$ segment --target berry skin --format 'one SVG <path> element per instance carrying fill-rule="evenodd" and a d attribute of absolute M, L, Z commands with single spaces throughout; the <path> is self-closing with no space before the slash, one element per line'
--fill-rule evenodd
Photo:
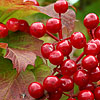
<path fill-rule="evenodd" d="M 39 3 L 35 0 L 24 0 L 24 2 L 31 4 L 33 4 L 35 6 L 39 6 Z"/>
<path fill-rule="evenodd" d="M 85 54 L 88 55 L 94 55 L 94 56 L 98 54 L 99 53 L 99 49 L 97 45 L 94 43 L 87 43 L 84 49 Z"/>
<path fill-rule="evenodd" d="M 15 32 L 19 30 L 19 20 L 15 18 L 12 18 L 8 20 L 6 24 L 6 25 L 8 29 L 9 30 L 13 32 Z"/>
<path fill-rule="evenodd" d="M 65 13 L 68 9 L 68 2 L 63 0 L 64 1 L 57 1 L 54 5 L 54 10 L 58 13 Z"/>
<path fill-rule="evenodd" d="M 96 82 L 100 80 L 100 67 L 99 66 L 95 68 L 90 72 L 90 79 L 92 82 Z"/>
<path fill-rule="evenodd" d="M 95 88 L 94 92 L 95 100 L 100 100 L 100 87 L 96 87 L 98 88 Z"/>
<path fill-rule="evenodd" d="M 56 47 L 56 49 L 62 52 L 64 56 L 68 56 L 71 52 L 72 50 L 72 46 L 70 42 L 66 40 L 63 40 L 59 42 L 58 43 Z"/>
<path fill-rule="evenodd" d="M 44 43 L 41 48 L 41 52 L 43 57 L 48 59 L 51 52 L 55 50 L 54 44 L 53 46 L 51 43 Z"/>
<path fill-rule="evenodd" d="M 8 30 L 6 26 L 7 25 L 1 24 L 0 25 L 0 38 L 3 38 L 7 36 L 8 34 Z"/>
<path fill-rule="evenodd" d="M 30 34 L 35 37 L 38 38 L 42 37 L 42 35 L 43 37 L 46 32 L 46 28 L 44 24 L 40 22 L 37 22 L 33 23 L 30 27 Z"/>
<path fill-rule="evenodd" d="M 61 65 L 61 69 L 62 75 L 68 75 L 69 76 L 74 74 L 77 70 L 77 66 L 75 62 L 76 61 L 70 60 L 72 59 L 68 59 L 64 61 Z"/>
<path fill-rule="evenodd" d="M 95 29 L 94 34 L 97 39 L 100 39 L 100 26 L 99 26 Z"/>
<path fill-rule="evenodd" d="M 71 78 L 67 76 L 64 76 L 60 79 L 61 83 L 61 89 L 65 92 L 67 92 L 73 89 L 74 87 L 74 83 L 72 79 Z"/>
<path fill-rule="evenodd" d="M 68 98 L 70 99 L 66 99 L 69 100 L 77 100 L 74 98 Z"/>
<path fill-rule="evenodd" d="M 94 96 L 92 92 L 88 90 L 83 90 L 79 92 L 78 96 L 78 100 L 94 100 Z"/>
<path fill-rule="evenodd" d="M 89 55 L 88 55 L 84 57 L 82 61 L 82 65 L 84 69 L 91 70 L 94 68 L 96 68 L 98 65 L 98 60 L 95 56 Z"/>
<path fill-rule="evenodd" d="M 19 20 L 19 29 L 22 33 L 23 32 L 29 33 L 29 23 L 28 25 L 27 21 L 23 20 Z"/>
<path fill-rule="evenodd" d="M 71 35 L 71 39 L 70 39 L 72 44 L 75 48 L 79 49 L 83 48 L 86 44 L 86 38 L 84 34 L 80 32 L 75 32 Z"/>
<path fill-rule="evenodd" d="M 42 97 L 44 93 L 44 89 L 42 85 L 41 84 L 37 82 L 34 82 L 30 84 L 28 88 L 29 94 L 34 98 L 38 98 Z"/>
<path fill-rule="evenodd" d="M 84 70 L 77 70 L 79 71 L 75 72 L 73 77 L 74 81 L 77 85 L 81 87 L 85 86 L 88 82 L 89 78 L 87 72 Z"/>
<path fill-rule="evenodd" d="M 46 77 L 43 82 L 43 85 L 46 91 L 47 90 L 49 92 L 53 92 L 57 90 L 60 86 L 61 85 L 60 80 L 58 77 L 52 75 L 47 77 Z"/>
<path fill-rule="evenodd" d="M 54 50 L 51 54 L 50 52 L 49 59 L 49 60 L 52 64 L 56 65 L 60 65 L 63 61 L 64 57 L 62 53 L 58 50 Z"/>
<path fill-rule="evenodd" d="M 56 33 L 60 31 L 62 24 L 61 26 L 61 21 L 59 19 L 55 18 L 52 18 L 48 20 L 46 24 L 46 28 L 48 32 L 52 33 Z"/>
<path fill-rule="evenodd" d="M 96 14 L 92 13 L 90 13 L 87 15 L 86 16 L 84 19 L 84 24 L 86 28 L 91 29 L 96 28 L 98 26 L 99 22 L 99 18 Z"/>

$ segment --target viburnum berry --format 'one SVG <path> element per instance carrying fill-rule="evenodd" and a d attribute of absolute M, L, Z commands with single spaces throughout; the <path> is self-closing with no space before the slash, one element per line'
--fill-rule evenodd
<path fill-rule="evenodd" d="M 58 13 L 65 13 L 68 9 L 68 2 L 65 0 L 61 1 L 63 0 L 58 0 L 60 1 L 56 1 L 56 3 L 54 5 L 54 10 Z"/>
<path fill-rule="evenodd" d="M 89 13 L 89 14 L 85 16 L 84 20 L 84 24 L 86 28 L 91 29 L 96 28 L 98 26 L 99 22 L 99 18 L 96 14 L 92 13 Z"/>
<path fill-rule="evenodd" d="M 61 22 L 59 19 L 55 18 L 51 18 L 47 21 L 46 26 L 46 30 L 51 33 L 56 33 L 60 31 L 61 27 L 62 27 Z"/>
<path fill-rule="evenodd" d="M 1 24 L 0 25 L 0 38 L 3 38 L 7 36 L 8 34 L 8 30 L 6 26 L 7 25 Z"/>
<path fill-rule="evenodd" d="M 53 44 L 49 43 L 44 43 L 41 47 L 41 52 L 43 57 L 48 59 L 51 52 L 55 50 L 55 48 Z"/>
<path fill-rule="evenodd" d="M 47 77 L 46 77 L 43 82 L 43 85 L 44 89 L 48 91 L 49 92 L 53 92 L 57 90 L 60 86 L 61 85 L 60 80 L 58 77 L 52 75 Z"/>
<path fill-rule="evenodd" d="M 53 64 L 55 65 L 59 65 L 62 64 L 64 57 L 62 53 L 63 52 L 61 52 L 58 50 L 54 50 L 54 51 L 50 53 L 49 57 L 49 61 Z"/>
<path fill-rule="evenodd" d="M 82 65 L 84 69 L 91 70 L 94 68 L 96 68 L 98 65 L 98 60 L 95 56 L 89 55 L 88 55 L 84 57 L 82 61 Z"/>
<path fill-rule="evenodd" d="M 6 25 L 8 29 L 9 30 L 14 32 L 19 30 L 19 20 L 15 18 L 12 18 L 8 20 L 6 24 Z"/>
<path fill-rule="evenodd" d="M 95 29 L 94 34 L 97 39 L 100 39 L 100 26 L 99 26 Z"/>
<path fill-rule="evenodd" d="M 35 6 L 39 6 L 39 2 L 38 4 L 37 0 L 24 0 L 24 2 L 31 4 L 33 4 Z"/>
<path fill-rule="evenodd" d="M 66 99 L 69 100 L 77 100 L 74 98 L 68 98 L 70 99 Z"/>
<path fill-rule="evenodd" d="M 39 38 L 43 36 L 44 36 L 44 35 L 46 32 L 46 28 L 44 24 L 40 22 L 37 22 L 33 23 L 30 27 L 30 34 L 35 37 Z"/>
<path fill-rule="evenodd" d="M 74 83 L 72 79 L 71 78 L 67 76 L 64 76 L 60 79 L 61 83 L 61 89 L 65 92 L 67 92 L 73 89 L 74 87 Z"/>
<path fill-rule="evenodd" d="M 88 90 L 83 90 L 79 92 L 78 96 L 78 100 L 94 100 L 94 96 L 92 92 Z"/>
<path fill-rule="evenodd" d="M 72 47 L 71 43 L 67 40 L 63 40 L 59 42 L 58 43 L 56 47 L 56 49 L 62 52 L 64 56 L 68 56 L 71 52 L 72 51 Z"/>
<path fill-rule="evenodd" d="M 72 75 L 77 71 L 77 67 L 76 62 L 70 59 L 68 59 L 64 61 L 61 65 L 61 69 L 62 75 L 68 75 L 68 76 Z"/>
<path fill-rule="evenodd" d="M 73 76 L 74 81 L 77 85 L 81 87 L 85 86 L 88 82 L 89 81 L 89 77 L 86 71 L 84 70 L 79 70 L 75 72 Z"/>
<path fill-rule="evenodd" d="M 22 33 L 23 32 L 29 33 L 29 23 L 28 25 L 27 21 L 23 20 L 19 20 L 19 29 Z"/>
<path fill-rule="evenodd" d="M 34 82 L 30 84 L 28 88 L 29 94 L 34 98 L 38 98 L 42 97 L 44 93 L 44 89 L 42 85 L 41 84 L 37 82 Z"/>
<path fill-rule="evenodd" d="M 100 100 L 100 87 L 96 87 L 98 88 L 95 88 L 94 92 L 95 100 Z"/>
<path fill-rule="evenodd" d="M 86 44 L 86 38 L 84 34 L 80 32 L 74 32 L 71 36 L 71 38 L 70 41 L 71 39 L 71 43 L 75 48 L 79 49 L 83 48 Z"/>

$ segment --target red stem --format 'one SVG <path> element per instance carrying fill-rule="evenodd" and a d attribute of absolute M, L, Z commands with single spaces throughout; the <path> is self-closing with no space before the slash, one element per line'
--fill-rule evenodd
<path fill-rule="evenodd" d="M 58 41 L 60 40 L 49 32 L 47 31 L 45 32 L 51 37 L 57 41 Z"/>
<path fill-rule="evenodd" d="M 85 54 L 83 51 L 80 56 L 76 59 L 76 63 L 78 63 L 80 60 Z"/>
<path fill-rule="evenodd" d="M 70 95 L 63 92 L 63 94 L 69 97 L 72 97 Z"/>
<path fill-rule="evenodd" d="M 67 38 L 63 39 L 65 40 L 69 40 L 71 38 L 69 37 Z"/>
<path fill-rule="evenodd" d="M 91 36 L 94 40 L 95 36 L 93 30 L 91 28 L 90 33 Z"/>

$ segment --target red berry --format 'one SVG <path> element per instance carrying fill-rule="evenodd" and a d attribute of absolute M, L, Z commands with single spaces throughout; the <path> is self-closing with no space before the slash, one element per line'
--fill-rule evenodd
<path fill-rule="evenodd" d="M 91 70 L 94 68 L 96 68 L 98 65 L 98 61 L 96 57 L 91 55 L 88 55 L 84 57 L 82 61 L 82 65 L 84 69 Z"/>
<path fill-rule="evenodd" d="M 68 59 L 64 61 L 61 65 L 61 71 L 63 75 L 69 75 L 69 76 L 74 74 L 77 70 L 77 66 L 75 62 L 76 61 L 70 60 L 72 59 Z"/>
<path fill-rule="evenodd" d="M 96 28 L 98 26 L 99 22 L 99 18 L 96 14 L 92 13 L 90 13 L 87 15 L 86 16 L 84 19 L 84 24 L 86 28 L 91 29 Z"/>
<path fill-rule="evenodd" d="M 9 30 L 14 32 L 19 30 L 19 20 L 15 18 L 12 18 L 8 20 L 6 24 L 6 25 L 8 29 Z"/>
<path fill-rule="evenodd" d="M 28 25 L 27 21 L 23 20 L 19 20 L 19 29 L 21 32 L 25 32 L 29 33 L 29 23 Z"/>
<path fill-rule="evenodd" d="M 58 13 L 65 13 L 68 9 L 68 2 L 64 0 L 62 1 L 56 1 L 56 3 L 54 5 L 54 10 Z"/>
<path fill-rule="evenodd" d="M 62 52 L 64 56 L 66 56 L 70 54 L 72 50 L 72 46 L 70 42 L 66 40 L 61 40 L 63 41 L 58 42 L 56 49 Z"/>
<path fill-rule="evenodd" d="M 39 3 L 35 0 L 24 0 L 24 2 L 26 2 L 30 4 L 32 4 L 36 6 L 39 6 Z"/>
<path fill-rule="evenodd" d="M 96 38 L 100 39 L 100 26 L 98 26 L 95 31 L 94 34 Z"/>
<path fill-rule="evenodd" d="M 88 55 L 94 55 L 94 56 L 98 54 L 99 53 L 99 49 L 97 45 L 94 43 L 87 43 L 84 49 L 85 54 Z"/>
<path fill-rule="evenodd" d="M 52 54 L 51 52 L 49 56 L 49 60 L 52 64 L 56 65 L 60 65 L 63 61 L 64 57 L 62 53 L 58 50 L 53 51 Z"/>
<path fill-rule="evenodd" d="M 48 59 L 51 52 L 55 50 L 54 44 L 53 46 L 51 43 L 44 43 L 41 48 L 41 52 L 43 57 Z"/>
<path fill-rule="evenodd" d="M 45 78 L 43 82 L 43 85 L 46 91 L 47 90 L 49 92 L 53 92 L 57 90 L 60 86 L 61 85 L 60 80 L 60 79 L 55 76 L 49 76 Z"/>
<path fill-rule="evenodd" d="M 67 76 L 64 76 L 60 79 L 61 83 L 61 89 L 65 92 L 67 92 L 73 89 L 74 87 L 74 83 L 72 79 L 71 78 Z"/>
<path fill-rule="evenodd" d="M 77 85 L 82 87 L 83 86 L 84 86 L 88 83 L 89 79 L 87 72 L 84 70 L 77 70 L 79 71 L 75 72 L 73 77 L 74 81 Z"/>
<path fill-rule="evenodd" d="M 77 100 L 74 98 L 68 98 L 70 99 L 66 99 L 69 100 Z"/>
<path fill-rule="evenodd" d="M 83 48 L 86 44 L 86 39 L 84 34 L 80 32 L 74 32 L 71 36 L 71 42 L 74 47 L 79 49 Z"/>
<path fill-rule="evenodd" d="M 79 92 L 78 96 L 78 100 L 94 100 L 94 96 L 92 92 L 88 90 L 83 90 Z"/>
<path fill-rule="evenodd" d="M 90 72 L 90 79 L 92 82 L 96 82 L 100 80 L 100 67 L 99 66 L 95 68 Z"/>
<path fill-rule="evenodd" d="M 30 27 L 30 34 L 35 37 L 39 38 L 43 36 L 44 36 L 45 32 L 46 34 L 46 29 L 44 24 L 40 22 L 37 22 L 33 23 Z"/>
<path fill-rule="evenodd" d="M 48 20 L 46 24 L 46 28 L 48 32 L 52 33 L 56 33 L 60 31 L 62 24 L 61 26 L 61 21 L 59 19 L 55 18 L 52 18 Z"/>
<path fill-rule="evenodd" d="M 95 88 L 94 92 L 95 100 L 100 100 L 100 87 L 96 87 L 98 88 Z"/>
<path fill-rule="evenodd" d="M 0 38 L 3 38 L 7 36 L 8 34 L 8 30 L 6 26 L 7 25 L 1 24 L 0 25 Z"/>
<path fill-rule="evenodd" d="M 38 98 L 42 97 L 44 93 L 44 89 L 42 85 L 41 84 L 37 82 L 34 82 L 30 84 L 28 88 L 29 94 L 34 98 Z"/>

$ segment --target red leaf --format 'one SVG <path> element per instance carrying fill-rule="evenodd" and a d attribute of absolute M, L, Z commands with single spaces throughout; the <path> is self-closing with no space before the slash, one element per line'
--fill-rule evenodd
<path fill-rule="evenodd" d="M 0 48 L 7 49 L 8 45 L 7 43 L 0 43 Z"/>

